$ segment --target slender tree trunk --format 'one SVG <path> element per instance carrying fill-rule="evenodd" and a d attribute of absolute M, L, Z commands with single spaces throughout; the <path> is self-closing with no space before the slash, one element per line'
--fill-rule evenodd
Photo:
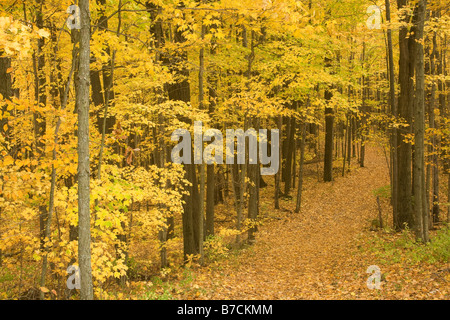
<path fill-rule="evenodd" d="M 351 163 L 352 143 L 352 134 L 353 120 L 352 122 L 353 117 L 353 113 L 351 112 L 349 112 L 348 117 L 349 117 L 348 121 L 347 134 L 347 162 L 348 170 L 350 170 Z"/>
<path fill-rule="evenodd" d="M 292 188 L 295 189 L 296 187 L 296 181 L 297 173 L 296 169 L 297 165 L 297 152 L 299 144 L 299 139 L 298 139 L 295 134 L 294 138 L 294 142 L 292 159 L 293 164 L 292 165 Z"/>
<path fill-rule="evenodd" d="M 429 205 L 433 203 L 430 200 L 431 170 L 433 142 L 433 138 L 432 136 L 431 141 L 426 147 L 426 153 L 429 155 L 425 155 L 425 199 L 427 206 L 425 209 L 425 211 L 428 215 L 430 211 Z M 431 128 L 434 127 L 434 112 L 435 100 L 436 86 L 433 82 L 430 89 L 428 85 L 425 89 L 425 93 L 426 109 L 425 114 L 428 114 L 429 127 Z M 435 47 L 433 47 L 433 51 L 430 53 L 430 46 L 427 44 L 424 55 L 430 58 L 425 60 L 425 67 L 424 72 L 428 75 L 435 75 L 435 65 L 434 61 Z M 432 219 L 429 219 L 429 229 L 433 228 L 432 227 Z M 428 35 L 425 40 L 425 43 L 428 43 Z"/>
<path fill-rule="evenodd" d="M 356 117 L 352 117 L 352 129 L 351 133 L 352 147 L 352 158 L 359 158 L 359 156 L 357 154 L 357 146 L 356 137 L 357 137 L 356 133 L 358 125 L 357 126 L 357 121 Z"/>
<path fill-rule="evenodd" d="M 427 0 L 419 0 L 418 4 L 416 38 L 417 40 L 415 54 L 416 58 L 415 62 L 416 80 L 416 84 L 414 130 L 415 137 L 414 162 L 414 205 L 416 230 L 417 238 L 428 242 L 428 213 L 424 211 L 426 198 L 424 193 L 425 189 L 424 173 L 425 163 L 424 154 L 425 114 L 425 86 L 424 63 L 424 53 L 423 44 L 424 24 L 426 16 L 426 4 Z"/>
<path fill-rule="evenodd" d="M 281 187 L 280 186 L 282 175 L 282 171 L 281 169 L 276 173 L 275 178 L 275 194 L 274 199 L 275 205 L 275 209 L 280 209 L 279 203 L 280 193 Z M 277 125 L 280 135 L 281 137 L 282 135 L 282 116 L 278 116 Z M 282 148 L 281 148 L 279 157 L 280 167 L 282 167 L 282 158 L 283 160 L 282 153 Z"/>
<path fill-rule="evenodd" d="M 236 162 L 236 157 L 235 155 L 234 164 L 230 165 L 231 172 L 232 186 L 232 190 L 234 195 L 234 199 L 237 218 L 236 223 L 236 227 L 239 232 L 241 229 L 242 218 L 242 214 L 243 208 L 242 210 L 241 193 L 241 188 L 239 166 Z M 236 235 L 236 243 L 239 244 L 241 240 L 240 234 Z"/>
<path fill-rule="evenodd" d="M 79 234 L 78 253 L 80 270 L 81 286 L 81 300 L 93 300 L 93 291 L 91 261 L 91 254 L 90 207 L 90 166 L 89 143 L 89 120 L 90 66 L 90 13 L 89 0 L 80 0 L 79 5 L 81 13 L 80 52 L 77 96 L 76 97 L 78 109 L 78 203 L 79 225 Z"/>
<path fill-rule="evenodd" d="M 439 169 L 438 154 L 440 140 L 437 135 L 433 134 L 431 143 L 433 152 L 432 157 L 432 172 L 433 180 L 432 211 L 432 219 L 430 219 L 434 224 L 439 222 L 440 205 L 439 204 L 440 200 L 439 195 Z M 436 71 L 435 67 L 437 67 L 437 74 L 443 74 L 442 65 L 442 61 L 440 58 L 439 49 L 437 43 L 437 34 L 435 30 L 433 37 L 433 54 L 431 59 L 432 67 L 432 73 L 436 75 Z M 435 96 L 433 91 L 433 104 L 431 105 L 432 109 L 430 111 L 430 127 L 434 128 L 438 130 L 440 126 L 438 121 L 435 116 L 435 104 L 434 106 Z M 445 96 L 443 93 L 443 86 L 442 81 L 438 81 L 439 98 L 439 110 L 442 111 L 445 109 Z M 433 82 L 433 89 L 436 90 L 436 86 Z M 436 18 L 440 15 L 436 14 Z M 443 115 L 446 112 L 442 112 Z"/>
<path fill-rule="evenodd" d="M 248 170 L 248 174 L 249 182 L 248 186 L 249 190 L 248 211 L 248 218 L 252 224 L 256 223 L 257 213 L 257 181 L 258 175 L 257 171 L 259 168 L 259 164 L 249 164 L 256 159 L 249 159 Z M 255 233 L 257 229 L 256 227 L 250 227 L 248 233 L 248 239 L 249 243 L 253 243 L 255 240 Z M 252 122 L 255 123 L 256 119 Z M 290 181 L 290 178 L 286 179 Z"/>
<path fill-rule="evenodd" d="M 437 164 L 437 154 L 433 154 L 437 151 L 437 143 L 436 134 L 432 133 L 431 140 L 428 146 L 428 153 L 431 155 L 427 157 L 426 174 L 426 202 L 430 201 L 432 210 L 432 219 L 430 219 L 430 223 L 436 223 L 435 218 L 438 218 L 439 214 L 439 206 L 437 203 L 437 217 L 435 217 L 435 200 L 439 201 L 439 196 L 434 193 L 439 190 L 439 185 L 436 186 L 436 181 L 438 184 L 437 168 L 435 168 L 435 164 Z M 433 82 L 428 94 L 428 107 L 429 127 L 433 129 L 437 129 L 435 115 L 436 89 L 436 84 Z M 436 36 L 434 33 L 433 40 L 433 50 L 431 54 L 427 51 L 430 57 L 430 62 L 426 64 L 426 68 L 425 72 L 432 75 L 436 75 L 436 69 L 435 60 L 437 55 L 436 40 Z M 431 183 L 433 180 L 432 197 L 431 202 L 429 198 Z M 427 215 L 429 212 L 429 206 L 427 206 Z"/>
<path fill-rule="evenodd" d="M 189 193 L 188 195 L 184 195 L 183 199 L 185 203 L 183 206 L 184 210 L 183 215 L 183 232 L 184 254 L 184 258 L 186 262 L 189 255 L 194 255 L 198 254 L 198 243 L 197 238 L 195 234 L 197 230 L 196 223 L 195 225 L 196 220 L 194 215 L 199 213 L 195 211 L 196 207 L 198 210 L 198 188 L 197 181 L 194 164 L 185 164 L 185 179 L 193 185 L 190 185 L 185 188 Z"/>
<path fill-rule="evenodd" d="M 344 140 L 343 153 L 343 160 L 342 175 L 344 178 L 345 173 L 345 169 L 347 157 L 347 144 L 348 136 L 350 136 L 349 131 L 349 116 L 347 115 L 346 125 L 346 129 L 344 135 L 343 142 Z"/>
<path fill-rule="evenodd" d="M 206 199 L 207 197 L 206 204 L 206 236 L 210 236 L 214 235 L 214 207 L 215 203 L 214 199 L 215 191 L 215 169 L 214 165 L 207 165 L 207 182 Z"/>
<path fill-rule="evenodd" d="M 261 164 L 259 154 L 260 146 L 258 143 L 257 147 L 258 153 L 257 159 L 256 180 L 256 217 L 257 219 L 260 213 L 260 194 L 261 182 L 264 182 L 262 178 L 261 171 Z M 255 123 L 255 128 L 257 132 L 258 133 L 261 128 L 261 120 L 257 117 Z"/>
<path fill-rule="evenodd" d="M 296 122 L 294 117 L 293 117 L 289 119 L 288 118 L 289 124 L 289 135 L 287 138 L 287 154 L 285 155 L 286 163 L 285 169 L 286 174 L 285 179 L 285 190 L 284 192 L 287 197 L 289 195 L 292 184 L 292 170 L 293 156 L 295 144 L 295 140 Z"/>
<path fill-rule="evenodd" d="M 35 77 L 35 99 L 39 107 L 44 107 L 47 103 L 47 98 L 46 91 L 47 83 L 44 69 L 46 64 L 45 57 L 43 50 L 46 43 L 45 38 L 41 37 L 37 40 L 38 44 L 37 51 L 33 56 L 33 60 Z M 43 156 L 45 146 L 42 138 L 46 131 L 46 120 L 44 115 L 38 110 L 33 112 L 33 121 L 35 140 L 36 152 L 39 158 Z M 39 206 L 40 218 L 40 229 L 41 249 L 44 250 L 45 228 L 48 214 L 46 206 Z M 44 21 L 43 12 L 44 0 L 38 0 L 37 3 L 38 9 L 36 13 L 36 26 L 41 30 L 44 26 Z"/>
<path fill-rule="evenodd" d="M 203 264 L 204 260 L 203 245 L 204 238 L 205 210 L 205 197 L 206 175 L 206 169 L 202 158 L 202 164 L 200 164 L 200 184 L 199 207 L 198 230 L 198 246 L 200 257 L 199 264 Z M 199 62 L 200 66 L 199 71 L 199 109 L 202 110 L 206 107 L 204 107 L 205 92 L 204 88 L 205 68 L 204 48 L 201 47 L 199 55 Z M 206 28 L 203 24 L 201 27 L 201 36 L 202 40 L 205 38 Z M 202 145 L 203 148 L 203 142 Z"/>
<path fill-rule="evenodd" d="M 289 149 L 290 134 L 291 130 L 291 125 L 290 118 L 288 117 L 283 117 L 283 124 L 285 128 L 285 136 L 281 136 L 283 137 L 282 146 L 282 156 L 283 156 L 281 164 L 282 171 L 281 182 L 286 182 L 287 174 L 287 161 Z"/>
<path fill-rule="evenodd" d="M 104 131 L 107 133 L 111 133 L 115 122 L 115 118 L 111 116 L 108 116 L 108 110 L 112 100 L 114 99 L 113 79 L 114 59 L 112 58 L 111 60 L 103 64 L 102 78 L 103 80 L 103 89 L 100 79 L 100 70 L 92 70 L 91 75 L 92 97 L 93 101 L 96 106 L 104 105 L 104 113 L 100 111 L 97 117 L 98 128 L 100 133 Z M 99 9 L 97 13 L 99 17 L 97 22 L 99 31 L 107 31 L 109 26 L 108 18 L 105 14 L 105 10 L 106 0 L 95 0 Z M 109 55 L 111 51 L 109 46 L 105 50 Z M 120 15 L 121 3 L 119 3 L 119 21 L 120 19 Z M 121 27 L 119 22 L 117 34 L 119 32 Z"/>
<path fill-rule="evenodd" d="M 7 57 L 2 57 L 4 52 L 0 50 L 0 93 L 4 100 L 9 100 L 13 96 L 12 87 L 12 79 L 10 70 L 11 66 L 11 58 Z M 0 118 L 0 135 L 3 135 L 8 142 L 9 136 L 10 130 L 8 125 L 4 131 L 5 126 L 8 122 L 7 116 L 4 118 Z M 6 105 L 0 105 L 0 110 L 5 114 L 7 110 Z"/>
<path fill-rule="evenodd" d="M 368 89 L 368 82 L 367 79 L 369 78 L 363 75 L 361 80 L 362 86 L 362 97 L 361 114 L 362 112 L 361 120 L 361 124 L 362 130 L 360 130 L 361 139 L 360 156 L 360 167 L 364 167 L 365 165 L 365 146 L 366 114 L 367 110 L 366 101 Z M 363 44 L 362 61 L 362 67 L 363 71 L 365 70 L 366 50 L 366 44 L 364 40 Z"/>
<path fill-rule="evenodd" d="M 200 166 L 200 179 L 199 202 L 199 209 L 198 215 L 199 215 L 197 223 L 198 233 L 198 244 L 197 244 L 200 257 L 199 262 L 202 266 L 204 262 L 204 253 L 203 248 L 205 220 L 205 204 L 206 170 L 206 166 L 203 162 Z"/>
<path fill-rule="evenodd" d="M 0 51 L 0 93 L 4 100 L 8 100 L 13 96 L 12 88 L 12 79 L 11 74 L 8 69 L 11 67 L 11 59 L 8 57 L 2 57 L 4 53 L 3 51 Z M 7 117 L 3 118 L 0 118 L 0 136 L 4 136 L 6 142 L 10 140 L 9 136 L 11 131 L 8 124 L 8 118 Z M 3 114 L 7 111 L 6 104 L 4 105 L 0 105 L 0 110 Z M 2 251 L 0 248 L 0 268 L 2 265 Z M 1 214 L 2 209 L 0 206 L 0 222 L 1 220 Z M 0 176 L 0 181 L 4 182 L 3 181 L 3 176 Z M 0 192 L 0 197 L 4 196 Z M 6 130 L 4 130 L 6 124 L 7 126 Z M 0 190 L 4 190 L 2 187 Z"/>
<path fill-rule="evenodd" d="M 302 125 L 301 133 L 302 137 L 301 140 L 300 153 L 299 174 L 298 180 L 297 199 L 295 213 L 299 213 L 301 209 L 302 197 L 303 178 L 304 164 L 305 155 L 306 135 L 306 127 L 307 125 L 305 121 Z"/>
<path fill-rule="evenodd" d="M 411 182 L 412 175 L 411 170 L 412 157 L 411 154 L 411 145 L 404 140 L 404 135 L 411 133 L 410 127 L 400 127 L 397 137 L 397 166 L 398 170 L 397 181 L 398 186 L 396 203 L 398 212 L 394 227 L 397 230 L 402 229 L 407 225 L 411 228 L 413 224 Z M 410 102 L 410 97 L 413 93 L 410 89 L 410 79 L 413 75 L 414 71 L 410 69 L 410 60 L 413 59 L 410 55 L 410 46 L 408 38 L 408 27 L 401 25 L 399 32 L 399 46 L 400 50 L 399 71 L 399 78 L 400 90 L 398 102 L 398 114 L 400 118 L 404 120 L 407 124 L 412 125 L 411 114 L 412 105 Z M 406 6 L 406 0 L 397 0 L 398 8 L 401 9 Z"/>
<path fill-rule="evenodd" d="M 216 202 L 215 192 L 216 188 L 216 180 L 215 165 L 214 164 L 210 165 L 207 165 L 207 179 L 206 202 L 206 226 L 205 235 L 210 236 L 214 235 L 215 204 Z M 212 118 L 216 108 L 217 100 L 217 90 L 218 78 L 217 72 L 215 66 L 210 63 L 208 72 L 209 96 L 209 114 L 211 118 Z M 216 40 L 214 36 L 211 41 L 211 47 L 210 54 L 215 56 L 216 52 Z M 228 173 L 227 166 L 225 166 L 226 171 L 226 177 L 228 178 Z M 228 180 L 227 181 L 226 186 L 226 192 L 228 192 Z M 218 28 L 214 24 L 211 28 Z M 223 188 L 220 185 L 219 188 Z"/>
<path fill-rule="evenodd" d="M 114 97 L 114 78 L 116 54 L 116 50 L 113 51 L 111 58 L 107 63 L 103 65 L 104 100 L 104 112 L 102 120 L 99 129 L 102 137 L 101 140 L 99 155 L 98 171 L 97 173 L 98 179 L 101 179 L 101 170 L 103 159 L 105 142 L 107 133 L 111 133 L 116 119 L 108 116 L 110 106 Z M 100 10 L 101 16 L 99 20 L 99 29 L 103 31 L 108 29 L 108 21 L 103 8 Z M 122 1 L 119 1 L 118 8 L 118 18 L 119 22 L 117 28 L 116 35 L 119 36 L 121 31 L 121 21 L 122 17 L 121 12 Z M 106 4 L 106 0 L 97 0 L 97 4 L 104 7 Z M 108 46 L 105 51 L 110 55 L 110 47 Z"/>
<path fill-rule="evenodd" d="M 324 182 L 331 182 L 333 179 L 333 141 L 334 119 L 334 110 L 327 105 L 325 108 L 325 140 L 324 163 Z M 327 104 L 329 104 L 333 96 L 331 88 L 326 88 L 324 97 Z M 325 57 L 325 68 L 330 71 L 332 66 L 331 63 L 332 61 L 329 57 Z"/>
<path fill-rule="evenodd" d="M 449 172 L 447 174 L 448 178 L 447 187 L 447 199 L 448 203 L 450 203 L 450 169 Z M 449 204 L 447 210 L 447 223 L 450 223 L 450 204 Z"/>
<path fill-rule="evenodd" d="M 394 126 L 392 129 L 391 145 L 392 171 L 392 178 L 391 195 L 393 210 L 393 217 L 394 225 L 397 225 L 397 219 L 398 213 L 397 208 L 398 186 L 398 171 L 397 148 L 397 130 Z M 391 28 L 387 28 L 387 41 L 388 61 L 389 83 L 389 93 L 390 111 L 394 118 L 397 118 L 398 114 L 395 96 L 395 73 L 394 64 L 393 49 L 392 32 Z M 391 21 L 390 0 L 385 0 L 386 12 L 386 19 L 389 24 Z"/>
<path fill-rule="evenodd" d="M 331 182 L 333 179 L 332 171 L 333 167 L 333 130 L 334 116 L 334 112 L 333 108 L 326 107 L 325 112 L 325 123 L 326 121 L 325 128 L 326 132 L 325 141 L 324 169 L 324 182 Z M 331 100 L 332 96 L 331 91 L 327 89 L 325 93 L 325 100 L 327 101 Z"/>

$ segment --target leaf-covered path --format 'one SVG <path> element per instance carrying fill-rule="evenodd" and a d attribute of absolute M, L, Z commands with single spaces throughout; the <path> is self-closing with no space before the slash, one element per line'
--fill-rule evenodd
<path fill-rule="evenodd" d="M 366 273 L 367 268 L 374 263 L 370 254 L 358 248 L 358 235 L 367 231 L 370 221 L 377 217 L 377 205 L 373 190 L 389 184 L 389 179 L 386 161 L 383 154 L 375 148 L 368 148 L 365 168 L 356 168 L 344 178 L 340 176 L 331 183 L 318 183 L 316 178 L 305 181 L 303 206 L 300 214 L 294 214 L 295 199 L 281 202 L 282 210 L 278 212 L 271 211 L 273 204 L 270 200 L 265 204 L 271 214 L 282 218 L 272 220 L 260 228 L 256 243 L 243 250 L 235 257 L 220 261 L 220 267 L 200 271 L 196 277 L 195 284 L 204 289 L 200 299 L 350 299 L 393 298 L 392 294 L 385 290 L 371 290 L 367 288 L 366 281 L 370 275 Z M 262 194 L 262 200 L 271 199 L 269 194 Z M 395 298 L 402 298 L 402 292 L 395 292 Z"/>

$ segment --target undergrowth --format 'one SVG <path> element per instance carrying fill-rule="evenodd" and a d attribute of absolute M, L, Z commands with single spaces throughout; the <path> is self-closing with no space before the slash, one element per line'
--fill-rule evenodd
<path fill-rule="evenodd" d="M 409 264 L 428 263 L 448 263 L 450 260 L 450 225 L 446 225 L 435 233 L 430 235 L 430 240 L 427 244 L 416 240 L 414 234 L 409 229 L 403 230 L 401 234 L 385 233 L 378 233 L 374 234 L 370 241 L 369 250 L 372 252 L 385 263 L 392 264 L 394 263 L 405 262 Z"/>

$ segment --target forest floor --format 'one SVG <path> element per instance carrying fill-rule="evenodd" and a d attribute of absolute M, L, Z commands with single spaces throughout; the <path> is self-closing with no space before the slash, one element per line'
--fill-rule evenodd
<path fill-rule="evenodd" d="M 319 183 L 317 177 L 308 177 L 304 183 L 302 211 L 298 214 L 294 213 L 296 199 L 280 201 L 281 210 L 273 210 L 273 195 L 261 193 L 262 208 L 266 208 L 271 219 L 259 228 L 255 244 L 246 246 L 207 266 L 192 269 L 190 288 L 196 288 L 173 296 L 178 299 L 212 299 L 221 300 L 284 299 L 450 299 L 450 275 L 448 262 L 413 262 L 402 256 L 394 256 L 390 259 L 381 259 L 371 250 L 383 234 L 392 237 L 402 237 L 386 230 L 373 231 L 370 227 L 371 221 L 377 219 L 378 211 L 374 190 L 390 184 L 385 156 L 379 149 L 371 147 L 367 151 L 365 168 L 354 167 L 345 177 L 339 176 L 331 183 Z M 382 271 L 381 289 L 368 289 L 367 280 L 371 274 L 365 273 L 370 265 L 377 265 Z M 388 204 L 383 203 L 384 216 L 388 216 L 390 210 Z"/>

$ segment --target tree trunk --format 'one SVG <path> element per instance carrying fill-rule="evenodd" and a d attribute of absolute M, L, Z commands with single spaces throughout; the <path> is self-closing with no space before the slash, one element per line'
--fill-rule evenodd
<path fill-rule="evenodd" d="M 283 124 L 285 128 L 285 135 L 283 136 L 282 147 L 282 159 L 281 166 L 282 174 L 281 178 L 282 178 L 281 182 L 286 182 L 287 176 L 287 161 L 289 149 L 289 144 L 291 128 L 291 122 L 289 117 L 283 117 Z"/>
<path fill-rule="evenodd" d="M 93 291 L 91 261 L 91 254 L 90 207 L 90 166 L 89 143 L 89 125 L 90 63 L 90 15 L 89 0 L 80 0 L 79 3 L 81 14 L 80 48 L 78 82 L 78 88 L 76 97 L 78 109 L 78 204 L 79 226 L 79 232 L 78 253 L 80 270 L 81 286 L 81 300 L 93 300 Z"/>
<path fill-rule="evenodd" d="M 1 57 L 5 53 L 0 50 L 0 93 L 3 99 L 10 99 L 13 93 L 12 90 L 12 82 L 11 73 L 7 71 L 11 66 L 11 59 L 7 57 Z M 8 123 L 8 119 L 6 118 L 0 118 L 0 135 L 3 135 L 5 137 L 5 141 L 9 141 L 9 134 L 10 130 L 9 126 L 4 130 L 5 125 Z M 6 106 L 2 105 L 0 107 L 1 112 L 4 113 L 7 111 Z M 0 267 L 2 267 L 2 251 L 0 248 Z M 1 214 L 2 208 L 0 208 L 0 222 L 1 220 Z M 0 175 L 0 181 L 3 181 L 3 177 Z M 0 198 L 4 195 L 0 192 Z M 0 190 L 4 190 L 2 187 Z"/>
<path fill-rule="evenodd" d="M 237 214 L 236 227 L 239 232 L 242 226 L 243 206 L 243 187 L 241 183 L 241 179 L 243 175 L 241 173 L 239 169 L 239 165 L 237 164 L 237 160 L 235 155 L 234 164 L 230 165 L 231 169 L 232 189 L 234 194 L 235 202 L 236 216 Z M 240 234 L 236 235 L 236 243 L 239 244 L 241 239 Z"/>
<path fill-rule="evenodd" d="M 189 255 L 194 255 L 198 254 L 198 239 L 195 233 L 197 232 L 196 220 L 194 215 L 199 213 L 194 209 L 198 209 L 198 189 L 195 166 L 194 164 L 185 164 L 185 179 L 192 184 L 184 188 L 190 194 L 182 196 L 185 203 L 183 205 L 184 212 L 182 217 L 183 223 L 183 232 L 184 254 L 184 258 L 186 262 Z"/>
<path fill-rule="evenodd" d="M 205 236 L 214 236 L 214 231 L 215 207 L 216 200 L 218 201 L 221 197 L 216 197 L 216 180 L 215 165 L 214 164 L 210 165 L 207 165 L 207 179 L 206 202 L 206 225 Z M 209 109 L 208 111 L 211 118 L 213 118 L 213 114 L 215 111 L 217 102 L 216 99 L 218 98 L 217 93 L 218 76 L 214 66 L 210 64 L 208 72 L 207 81 L 209 85 L 208 94 L 209 92 Z M 214 36 L 211 41 L 211 46 L 210 55 L 216 55 L 216 40 Z M 222 191 L 223 186 L 218 186 L 220 195 Z M 218 28 L 214 23 L 210 28 Z M 228 180 L 226 186 L 226 190 L 228 190 Z M 228 178 L 228 169 L 225 176 Z M 227 169 L 227 166 L 224 168 Z"/>
<path fill-rule="evenodd" d="M 204 232 L 205 218 L 205 198 L 206 176 L 206 169 L 202 158 L 202 162 L 200 165 L 200 190 L 199 201 L 198 234 L 198 248 L 200 256 L 199 264 L 203 264 L 204 260 L 203 245 L 205 230 Z M 201 47 L 199 55 L 199 65 L 200 65 L 198 77 L 199 77 L 199 109 L 203 111 L 204 107 L 205 91 L 204 87 L 205 69 L 204 47 Z M 203 24 L 201 27 L 201 37 L 203 41 L 205 36 L 206 28 Z M 203 148 L 203 142 L 202 145 Z"/>
<path fill-rule="evenodd" d="M 426 0 L 419 0 L 417 14 L 416 43 L 415 58 L 416 84 L 414 130 L 415 139 L 414 150 L 414 199 L 415 225 L 417 238 L 425 242 L 428 241 L 428 213 L 424 212 L 426 197 L 424 197 L 425 185 L 424 177 L 425 159 L 424 160 L 425 149 L 424 145 L 425 123 L 425 94 L 424 53 L 423 44 L 424 24 L 426 17 Z"/>
<path fill-rule="evenodd" d="M 447 210 L 447 223 L 450 223 L 450 170 L 447 174 L 448 178 L 447 187 L 447 200 L 449 204 Z"/>
<path fill-rule="evenodd" d="M 304 164 L 305 155 L 306 135 L 306 128 L 307 124 L 303 122 L 302 127 L 302 131 L 301 129 L 302 134 L 300 152 L 300 158 L 298 180 L 297 199 L 295 213 L 299 213 L 301 209 L 302 197 L 303 178 Z"/>
<path fill-rule="evenodd" d="M 214 207 L 215 203 L 214 199 L 215 191 L 215 168 L 214 164 L 212 165 L 207 165 L 207 179 L 206 202 L 206 237 L 214 235 Z"/>
<path fill-rule="evenodd" d="M 280 209 L 279 203 L 280 193 L 280 186 L 282 175 L 282 170 L 280 169 L 275 175 L 275 193 L 274 197 L 275 209 Z M 278 116 L 277 126 L 280 134 L 281 137 L 282 135 L 282 116 Z M 282 168 L 282 158 L 283 160 L 282 153 L 282 149 L 281 147 L 279 159 L 280 165 Z"/>
<path fill-rule="evenodd" d="M 392 173 L 392 178 L 391 195 L 393 211 L 393 217 L 394 225 L 397 225 L 397 221 L 398 211 L 397 207 L 398 187 L 398 179 L 397 181 L 398 173 L 397 146 L 397 129 L 393 126 L 392 131 L 391 143 Z M 389 93 L 390 111 L 394 118 L 397 118 L 398 114 L 395 96 L 395 74 L 394 63 L 393 50 L 392 31 L 389 27 L 387 30 L 387 41 L 388 61 L 389 83 Z M 391 21 L 390 4 L 390 0 L 385 0 L 386 12 L 386 19 L 389 24 Z"/>
<path fill-rule="evenodd" d="M 182 219 L 183 223 L 184 257 L 186 262 L 189 255 L 195 255 L 199 253 L 199 222 L 201 218 L 199 210 L 199 194 L 196 169 L 194 162 L 194 155 L 192 151 L 192 157 L 191 164 L 185 164 L 185 179 L 191 184 L 185 187 L 189 194 L 183 195 L 184 205 L 183 204 L 184 211 Z M 187 61 L 188 57 L 186 52 L 182 52 L 175 57 L 176 58 L 171 65 L 174 70 L 182 79 L 176 83 L 168 85 L 168 95 L 170 100 L 177 101 L 183 101 L 190 104 L 190 97 L 189 70 L 185 67 L 178 68 L 174 66 L 180 61 L 178 60 Z M 176 25 L 174 35 L 174 42 L 179 44 L 185 42 L 186 40 L 183 35 L 183 32 L 178 30 L 178 26 Z"/>
<path fill-rule="evenodd" d="M 348 115 L 349 119 L 348 121 L 347 134 L 347 162 L 348 170 L 350 170 L 351 163 L 352 143 L 352 131 L 353 123 L 352 118 L 353 120 L 353 115 L 351 111 L 350 111 Z"/>
<path fill-rule="evenodd" d="M 37 40 L 38 44 L 37 52 L 33 56 L 35 79 L 35 99 L 39 107 L 44 107 L 47 103 L 46 89 L 47 83 L 44 69 L 46 61 L 43 50 L 45 45 L 45 38 L 41 37 Z M 37 153 L 39 158 L 43 156 L 45 146 L 42 140 L 42 138 L 46 131 L 46 118 L 38 111 L 34 111 L 33 116 L 34 133 L 36 142 L 35 144 Z M 44 249 L 45 228 L 48 214 L 46 206 L 39 206 L 40 218 L 40 229 L 41 249 Z M 43 12 L 44 0 L 38 0 L 37 2 L 38 10 L 36 14 L 36 26 L 40 29 L 44 28 Z"/>
<path fill-rule="evenodd" d="M 293 156 L 295 144 L 295 140 L 296 122 L 294 117 L 288 119 L 289 127 L 287 139 L 286 141 L 287 145 L 287 153 L 285 156 L 286 163 L 285 168 L 285 190 L 284 192 L 287 197 L 289 195 L 292 183 L 292 170 Z"/>
<path fill-rule="evenodd" d="M 332 172 L 333 168 L 333 137 L 334 115 L 334 109 L 327 106 L 325 109 L 325 143 L 324 166 L 324 182 L 330 182 L 333 180 L 333 176 Z M 325 91 L 325 99 L 328 104 L 332 97 L 332 92 L 327 88 Z M 326 66 L 330 67 L 332 61 L 328 58 L 325 58 Z"/>
<path fill-rule="evenodd" d="M 432 198 L 430 202 L 432 210 L 432 219 L 429 220 L 433 223 L 438 222 L 439 214 L 439 204 L 434 201 L 439 199 L 439 197 L 435 192 L 439 190 L 439 177 L 435 175 L 438 173 L 437 167 L 434 166 L 437 165 L 437 139 L 436 134 L 432 133 L 431 140 L 428 146 L 428 152 L 430 155 L 427 160 L 426 173 L 426 202 L 430 201 L 429 197 L 431 181 L 433 181 L 432 190 Z M 435 115 L 436 89 L 436 85 L 433 81 L 428 93 L 428 106 L 429 128 L 437 129 Z M 430 57 L 430 62 L 426 64 L 425 72 L 432 75 L 436 75 L 436 69 L 435 60 L 437 55 L 436 40 L 436 34 L 434 34 L 432 42 L 433 42 L 433 50 L 431 54 L 427 51 Z M 427 209 L 426 213 L 428 214 L 430 208 L 427 205 Z M 437 206 L 437 216 L 435 216 L 435 210 Z"/>
<path fill-rule="evenodd" d="M 259 175 L 258 176 L 259 164 L 250 164 L 256 159 L 249 159 L 248 170 L 249 185 L 248 186 L 249 190 L 248 211 L 248 218 L 252 225 L 256 222 L 258 211 L 258 194 L 257 187 Z M 256 226 L 249 228 L 248 234 L 248 239 L 249 243 L 253 243 L 255 240 L 255 233 L 257 230 Z M 254 118 L 252 122 L 253 126 L 258 133 L 257 120 Z M 290 181 L 290 178 L 286 179 Z"/>
<path fill-rule="evenodd" d="M 397 136 L 397 142 L 398 150 L 397 157 L 398 165 L 397 163 L 398 173 L 397 180 L 398 186 L 396 203 L 398 215 L 394 227 L 396 230 L 403 229 L 407 224 L 410 228 L 413 224 L 411 182 L 412 175 L 411 170 L 412 159 L 411 152 L 411 144 L 404 142 L 404 135 L 411 133 L 411 113 L 412 105 L 410 102 L 410 97 L 413 93 L 410 89 L 410 77 L 411 79 L 415 71 L 410 69 L 410 60 L 414 59 L 410 55 L 410 44 L 408 38 L 408 30 L 407 26 L 401 26 L 399 32 L 399 46 L 400 50 L 399 71 L 399 79 L 400 89 L 398 103 L 398 115 L 410 125 L 409 127 L 401 127 Z M 401 9 L 406 5 L 406 0 L 398 0 L 398 8 Z"/>
<path fill-rule="evenodd" d="M 0 93 L 4 100 L 8 100 L 13 96 L 12 87 L 12 81 L 11 72 L 8 71 L 11 67 L 11 59 L 8 57 L 1 57 L 5 53 L 0 50 Z M 9 126 L 4 131 L 4 127 L 8 122 L 7 116 L 6 118 L 0 118 L 0 135 L 5 136 L 8 142 L 9 130 Z M 5 114 L 7 110 L 6 108 L 6 104 L 0 106 L 0 110 Z"/>
<path fill-rule="evenodd" d="M 366 114 L 367 111 L 366 100 L 368 89 L 368 85 L 369 85 L 367 80 L 368 78 L 363 75 L 361 79 L 362 87 L 362 97 L 361 114 L 362 112 L 361 120 L 361 124 L 362 130 L 360 130 L 361 139 L 360 154 L 360 167 L 364 167 L 365 165 L 365 138 Z M 366 44 L 364 40 L 363 44 L 362 61 L 362 67 L 363 71 L 365 70 L 366 50 Z"/>
<path fill-rule="evenodd" d="M 349 131 L 349 115 L 347 114 L 346 126 L 345 126 L 346 128 L 344 132 L 343 143 L 343 153 L 342 151 L 343 160 L 342 175 L 344 178 L 345 173 L 345 169 L 347 157 L 347 145 L 348 137 L 350 136 Z"/>

